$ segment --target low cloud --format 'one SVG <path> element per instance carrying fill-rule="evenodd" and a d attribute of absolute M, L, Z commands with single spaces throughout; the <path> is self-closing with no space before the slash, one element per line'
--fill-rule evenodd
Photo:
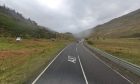
<path fill-rule="evenodd" d="M 122 0 L 0 0 L 0 4 L 2 5 L 4 4 L 9 7 L 23 14 L 23 16 L 29 18 L 29 17 L 34 20 L 39 24 L 47 27 L 53 30 L 60 32 L 70 32 L 75 33 L 80 32 L 87 29 L 103 23 L 108 21 L 112 19 L 128 13 L 135 10 L 140 8 L 140 0 L 126 0 L 128 1 Z"/>

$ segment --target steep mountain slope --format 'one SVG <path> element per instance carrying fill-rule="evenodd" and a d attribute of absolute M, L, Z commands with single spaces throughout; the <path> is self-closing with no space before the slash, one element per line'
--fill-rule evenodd
<path fill-rule="evenodd" d="M 91 37 L 97 37 L 95 38 L 102 37 L 117 38 L 131 37 L 140 37 L 140 9 L 138 10 L 137 10 L 128 14 L 112 20 L 111 21 L 104 24 L 98 26 L 90 30 L 87 31 L 92 31 Z"/>
<path fill-rule="evenodd" d="M 56 32 L 50 30 L 44 27 L 38 25 L 36 22 L 29 19 L 24 18 L 22 15 L 17 12 L 14 11 L 16 10 L 12 10 L 4 6 L 0 6 L 0 36 L 3 37 L 14 37 L 21 36 L 25 38 L 31 38 L 29 37 L 40 38 L 52 38 L 56 37 Z"/>

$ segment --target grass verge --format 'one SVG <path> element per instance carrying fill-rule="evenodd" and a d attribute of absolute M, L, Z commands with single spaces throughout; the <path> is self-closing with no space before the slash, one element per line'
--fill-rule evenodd
<path fill-rule="evenodd" d="M 135 39 L 133 38 L 128 38 L 130 39 L 126 38 L 125 39 L 123 38 L 121 39 L 102 39 L 94 40 L 96 39 L 92 40 L 94 39 L 89 39 L 88 42 L 90 42 L 90 46 L 91 45 L 107 52 L 118 57 L 130 62 L 135 64 L 140 65 L 140 39 L 136 38 Z"/>
<path fill-rule="evenodd" d="M 39 69 L 50 61 L 60 49 L 64 48 L 64 47 L 68 41 L 64 40 L 55 40 L 37 39 L 25 39 L 21 42 L 15 42 L 15 39 L 11 38 L 0 38 L 0 84 L 22 84 L 38 71 Z"/>

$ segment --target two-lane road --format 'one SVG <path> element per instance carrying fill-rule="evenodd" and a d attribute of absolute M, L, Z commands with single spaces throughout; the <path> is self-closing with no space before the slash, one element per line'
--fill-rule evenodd
<path fill-rule="evenodd" d="M 94 53 L 92 53 L 88 50 L 81 44 L 73 43 L 63 50 L 41 74 L 34 80 L 32 84 L 131 84 L 129 80 L 126 79 L 116 72 L 109 67 L 94 55 Z"/>

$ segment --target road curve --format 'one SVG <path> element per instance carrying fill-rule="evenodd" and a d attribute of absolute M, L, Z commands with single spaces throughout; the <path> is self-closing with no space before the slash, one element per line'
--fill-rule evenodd
<path fill-rule="evenodd" d="M 32 84 L 131 84 L 131 82 L 123 77 L 119 74 L 117 73 L 109 67 L 99 59 L 97 57 L 94 53 L 92 53 L 86 48 L 81 44 L 75 43 L 73 43 L 63 50 L 58 56 L 51 64 L 40 76 L 35 79 Z"/>

